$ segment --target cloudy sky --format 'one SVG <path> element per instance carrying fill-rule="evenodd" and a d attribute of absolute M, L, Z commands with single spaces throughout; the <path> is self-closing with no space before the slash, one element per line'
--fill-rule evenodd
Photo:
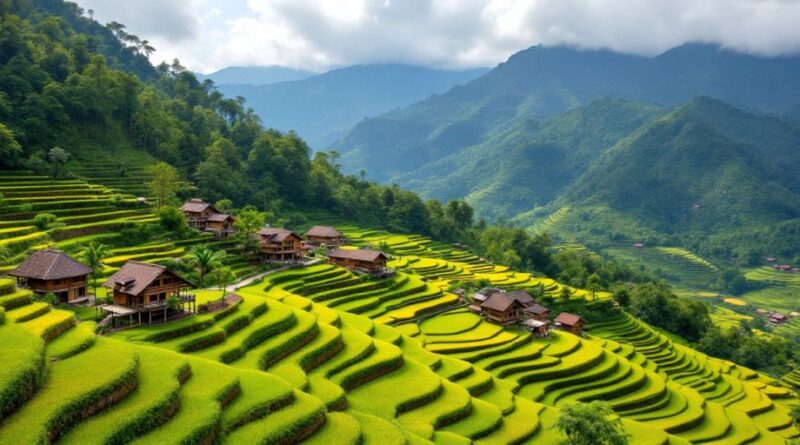
<path fill-rule="evenodd" d="M 770 55 L 800 52 L 800 0 L 224 0 L 76 0 L 82 7 L 94 10 L 95 18 L 104 23 L 114 20 L 126 24 L 130 32 L 150 41 L 158 50 L 152 57 L 153 63 L 178 58 L 190 69 L 206 73 L 231 65 L 278 65 L 321 71 L 332 67 L 360 63 L 394 62 L 446 68 L 492 66 L 504 60 L 514 52 L 536 44 L 567 44 L 585 48 L 601 47 L 638 54 L 653 55 L 688 41 L 714 42 L 743 51 Z"/>

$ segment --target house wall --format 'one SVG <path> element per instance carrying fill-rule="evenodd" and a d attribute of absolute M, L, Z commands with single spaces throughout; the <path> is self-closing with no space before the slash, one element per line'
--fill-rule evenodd
<path fill-rule="evenodd" d="M 58 297 L 60 303 L 67 303 L 76 299 L 87 296 L 87 276 L 72 277 L 60 280 L 44 280 L 28 279 L 26 286 L 38 294 L 54 293 Z"/>
<path fill-rule="evenodd" d="M 373 262 L 359 261 L 347 258 L 330 258 L 330 263 L 343 267 L 350 268 L 363 269 L 371 271 L 378 271 L 384 269 L 386 266 L 386 261 L 380 260 Z"/>
<path fill-rule="evenodd" d="M 113 294 L 114 300 L 114 304 L 131 307 L 135 306 L 151 304 L 168 300 L 174 296 L 178 296 L 181 290 L 187 287 L 187 284 L 172 274 L 165 271 L 153 284 L 144 289 L 140 294 L 133 296 L 115 289 Z"/>

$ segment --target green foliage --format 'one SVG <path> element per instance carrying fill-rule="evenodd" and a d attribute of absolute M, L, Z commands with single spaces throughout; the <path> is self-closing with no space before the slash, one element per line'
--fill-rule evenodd
<path fill-rule="evenodd" d="M 206 279 L 206 275 L 211 271 L 222 267 L 222 262 L 225 256 L 225 252 L 218 250 L 212 250 L 203 245 L 198 245 L 192 248 L 192 249 L 187 257 L 189 261 L 194 267 L 197 272 L 198 282 L 198 286 L 204 286 Z M 230 273 L 225 277 L 230 279 Z"/>
<path fill-rule="evenodd" d="M 97 292 L 97 280 L 102 274 L 104 263 L 104 259 L 110 255 L 110 251 L 108 247 L 101 243 L 92 241 L 81 250 L 81 255 L 86 265 L 93 271 L 91 275 L 95 295 Z"/>
<path fill-rule="evenodd" d="M 188 229 L 188 225 L 185 214 L 177 208 L 169 206 L 163 206 L 158 211 L 159 223 L 164 230 L 174 233 L 182 233 Z"/>
<path fill-rule="evenodd" d="M 608 404 L 601 401 L 594 401 L 587 403 L 578 402 L 565 405 L 560 408 L 558 417 L 553 427 L 558 429 L 568 437 L 572 445 L 625 445 L 629 443 L 628 436 L 624 431 L 620 418 L 609 419 L 613 415 L 613 411 Z"/>
<path fill-rule="evenodd" d="M 711 321 L 707 305 L 697 301 L 677 298 L 666 286 L 649 283 L 635 285 L 629 285 L 626 289 L 618 287 L 617 292 L 625 292 L 625 296 L 621 299 L 629 301 L 627 308 L 632 314 L 650 324 L 657 326 L 691 340 L 698 340 L 704 335 L 711 325 Z"/>
<path fill-rule="evenodd" d="M 13 131 L 5 125 L 0 123 L 0 166 L 5 167 L 14 167 L 19 162 L 19 158 L 22 153 L 22 149 L 20 145 L 16 140 Z"/>
<path fill-rule="evenodd" d="M 152 176 L 147 185 L 151 193 L 156 197 L 157 207 L 159 209 L 166 205 L 169 201 L 175 198 L 180 179 L 177 170 L 172 166 L 164 162 L 159 162 L 148 167 L 146 173 Z"/>
<path fill-rule="evenodd" d="M 70 156 L 63 148 L 57 146 L 50 149 L 47 154 L 47 159 L 51 166 L 51 176 L 54 178 L 61 178 L 66 175 L 65 166 Z"/>
<path fill-rule="evenodd" d="M 238 213 L 234 226 L 241 243 L 244 247 L 246 251 L 253 253 L 257 250 L 258 244 L 255 235 L 265 224 L 265 217 L 264 213 L 259 211 L 253 206 L 246 206 Z"/>
<path fill-rule="evenodd" d="M 43 231 L 51 229 L 57 226 L 58 222 L 58 216 L 48 213 L 41 213 L 34 216 L 33 223 L 38 229 Z"/>
<path fill-rule="evenodd" d="M 233 206 L 233 204 L 232 200 L 226 198 L 222 198 L 224 199 L 217 200 L 214 205 L 215 208 L 219 211 L 223 213 L 228 213 L 232 210 Z"/>
<path fill-rule="evenodd" d="M 790 342 L 777 336 L 762 336 L 754 334 L 753 325 L 743 319 L 739 327 L 730 329 L 722 329 L 715 326 L 710 328 L 706 334 L 697 344 L 697 349 L 702 352 L 717 357 L 733 361 L 753 369 L 768 371 L 787 367 L 796 356 L 793 346 Z"/>

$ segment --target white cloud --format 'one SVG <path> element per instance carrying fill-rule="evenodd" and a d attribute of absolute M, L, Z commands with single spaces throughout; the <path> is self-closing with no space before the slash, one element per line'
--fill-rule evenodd
<path fill-rule="evenodd" d="M 800 52 L 800 1 L 786 0 L 238 0 L 231 1 L 188 0 L 81 0 L 81 6 L 94 8 L 102 21 L 116 20 L 126 24 L 132 32 L 156 44 L 155 61 L 177 57 L 194 70 L 207 71 L 233 65 L 278 65 L 321 70 L 332 66 L 359 63 L 398 62 L 440 67 L 490 66 L 502 61 L 514 52 L 536 44 L 567 44 L 585 48 L 608 48 L 625 52 L 652 55 L 689 41 L 711 42 L 744 51 L 770 55 Z"/>

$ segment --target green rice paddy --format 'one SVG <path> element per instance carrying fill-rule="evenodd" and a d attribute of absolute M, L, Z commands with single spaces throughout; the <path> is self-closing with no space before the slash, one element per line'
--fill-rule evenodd
<path fill-rule="evenodd" d="M 389 266 L 397 272 L 390 278 L 372 281 L 327 263 L 268 274 L 262 280 L 235 291 L 243 300 L 223 314 L 198 315 L 171 323 L 126 329 L 105 337 L 96 336 L 94 323 L 77 320 L 75 313 L 34 301 L 29 292 L 16 290 L 11 281 L 0 279 L 0 356 L 14 358 L 0 367 L 0 443 L 50 443 L 157 444 L 248 443 L 414 444 L 435 443 L 557 443 L 564 439 L 552 426 L 561 405 L 572 401 L 605 400 L 613 407 L 636 444 L 739 443 L 781 443 L 798 435 L 788 412 L 798 399 L 782 385 L 753 371 L 699 354 L 626 315 L 589 326 L 589 336 L 583 338 L 559 331 L 541 339 L 517 328 L 503 329 L 469 313 L 448 286 L 455 281 L 486 280 L 504 288 L 537 290 L 559 296 L 565 288 L 574 299 L 609 298 L 487 262 L 464 250 L 419 236 L 394 234 L 337 223 L 353 246 L 388 245 L 393 255 Z M 103 186 L 81 180 L 53 181 L 27 174 L 0 182 L 19 198 L 49 198 L 31 201 L 63 213 L 66 224 L 62 231 L 36 235 L 21 207 L 10 207 L 15 219 L 0 224 L 0 238 L 21 251 L 50 242 L 72 252 L 91 239 L 114 236 L 112 220 L 147 221 L 146 212 L 86 201 L 103 201 L 108 194 L 140 192 L 132 181 L 116 181 L 112 171 L 81 172 Z M 182 254 L 191 244 L 214 242 L 203 236 L 187 242 L 161 242 L 115 249 L 105 272 L 111 273 L 128 259 L 156 261 Z M 699 259 L 674 252 L 660 252 L 702 268 L 711 268 Z M 49 196 L 40 190 L 41 183 L 64 188 Z M 219 298 L 216 292 L 197 293 L 200 299 Z M 4 267 L 11 267 L 24 257 L 16 254 Z M 783 378 L 784 385 L 793 385 L 794 373 Z"/>

